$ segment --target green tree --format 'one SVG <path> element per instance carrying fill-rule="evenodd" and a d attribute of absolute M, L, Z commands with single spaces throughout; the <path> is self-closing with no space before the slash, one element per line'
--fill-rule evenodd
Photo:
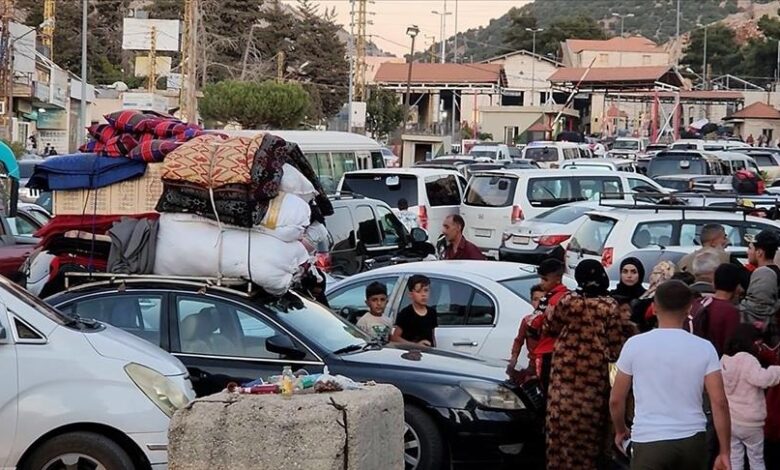
<path fill-rule="evenodd" d="M 711 67 L 712 75 L 708 78 L 728 73 L 736 75 L 741 73 L 741 64 L 742 60 L 740 48 L 736 41 L 734 31 L 723 25 L 717 24 L 707 28 L 707 63 Z M 700 28 L 692 32 L 690 40 L 681 63 L 702 75 L 704 44 L 704 29 Z"/>
<path fill-rule="evenodd" d="M 309 96 L 300 84 L 292 83 L 278 83 L 273 81 L 257 82 L 224 81 L 208 85 L 202 90 L 204 95 L 199 102 L 199 109 L 205 119 L 225 124 L 235 122 L 247 129 L 262 129 L 266 128 L 291 129 L 299 127 L 306 117 L 311 105 Z"/>
<path fill-rule="evenodd" d="M 401 125 L 404 117 L 404 107 L 399 101 L 396 94 L 392 91 L 379 88 L 371 88 L 367 106 L 366 127 L 375 139 L 383 140 Z"/>
<path fill-rule="evenodd" d="M 571 38 L 586 39 L 606 39 L 606 35 L 600 24 L 587 15 L 580 15 L 560 19 L 536 34 L 536 54 L 558 56 L 561 42 Z M 510 10 L 511 25 L 505 35 L 505 44 L 507 48 L 515 50 L 523 49 L 529 51 L 533 51 L 533 33 L 526 30 L 526 28 L 535 29 L 539 27 L 538 21 L 527 8 Z"/>
<path fill-rule="evenodd" d="M 766 85 L 773 81 L 770 77 L 774 77 L 777 72 L 777 45 L 780 38 L 780 20 L 770 18 L 765 15 L 759 20 L 758 25 L 764 37 L 752 39 L 749 43 L 744 46 L 741 52 L 744 58 L 742 71 L 745 76 L 754 77 L 768 77 L 763 80 L 751 77 L 750 81 L 757 84 Z"/>
<path fill-rule="evenodd" d="M 526 50 L 531 51 L 533 48 L 533 33 L 526 31 L 526 28 L 537 29 L 538 25 L 537 19 L 526 9 L 522 9 L 512 8 L 508 14 L 511 22 L 504 34 L 504 43 L 508 48 L 516 50 Z"/>

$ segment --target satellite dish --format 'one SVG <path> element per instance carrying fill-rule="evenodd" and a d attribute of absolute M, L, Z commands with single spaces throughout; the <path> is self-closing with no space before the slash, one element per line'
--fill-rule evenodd
<path fill-rule="evenodd" d="M 107 87 L 115 89 L 120 92 L 124 92 L 128 90 L 129 88 L 127 84 L 121 81 L 118 81 Z"/>

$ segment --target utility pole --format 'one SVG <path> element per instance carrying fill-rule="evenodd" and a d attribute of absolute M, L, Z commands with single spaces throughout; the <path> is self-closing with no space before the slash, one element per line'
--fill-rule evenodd
<path fill-rule="evenodd" d="M 355 69 L 355 84 L 354 101 L 362 102 L 366 100 L 366 54 L 368 15 L 367 8 L 368 0 L 357 0 L 357 35 L 356 46 Z"/>
<path fill-rule="evenodd" d="M 534 107 L 535 95 L 535 63 L 537 59 L 536 56 L 536 33 L 544 31 L 543 28 L 526 28 L 526 31 L 532 33 L 532 55 L 533 53 L 532 62 L 532 69 L 531 76 L 532 74 L 531 83 L 531 100 L 530 105 Z"/>
<path fill-rule="evenodd" d="M 454 41 L 453 60 L 454 64 L 458 62 L 458 55 L 459 51 L 458 46 L 458 0 L 455 0 L 454 28 L 455 30 Z"/>
<path fill-rule="evenodd" d="M 180 113 L 183 119 L 190 123 L 197 123 L 196 64 L 197 66 L 197 43 L 196 39 L 198 28 L 198 19 L 200 12 L 199 0 L 185 0 L 184 23 L 184 28 L 182 40 L 182 71 L 183 73 L 180 94 Z"/>
<path fill-rule="evenodd" d="M 443 11 L 439 12 L 435 10 L 432 11 L 432 13 L 440 16 L 440 43 L 441 51 L 440 62 L 445 64 L 446 60 L 446 18 L 448 15 L 452 15 L 452 13 L 447 11 L 447 4 L 446 0 L 444 0 Z"/>
<path fill-rule="evenodd" d="M 53 40 L 55 27 L 56 5 L 56 0 L 45 0 L 44 5 L 44 16 L 43 14 L 44 26 L 42 32 L 42 43 L 48 54 L 49 59 L 53 59 Z"/>
<path fill-rule="evenodd" d="M 351 9 L 350 14 L 350 30 L 348 44 L 349 68 L 348 87 L 348 97 L 347 110 L 348 114 L 347 119 L 347 132 L 352 132 L 352 116 L 355 91 L 355 40 L 354 36 L 355 22 L 355 0 L 350 0 Z"/>
<path fill-rule="evenodd" d="M 156 26 L 151 27 L 150 49 L 148 53 L 149 68 L 147 80 L 147 88 L 150 93 L 155 93 L 157 87 L 156 86 L 157 75 L 156 70 L 156 58 L 157 36 Z"/>
<path fill-rule="evenodd" d="M 2 33 L 0 36 L 0 48 L 2 51 L 2 73 L 3 99 L 5 109 L 4 116 L 7 136 L 8 141 L 12 141 L 13 135 L 13 114 L 12 110 L 13 104 L 13 52 L 11 43 L 10 24 L 13 13 L 13 0 L 3 0 L 2 25 Z"/>
<path fill-rule="evenodd" d="M 82 7 L 82 27 L 81 38 L 82 42 L 81 59 L 81 90 L 80 113 L 80 126 L 77 143 L 86 143 L 87 104 L 87 45 L 88 23 L 87 19 L 88 4 L 88 0 L 83 0 Z"/>
<path fill-rule="evenodd" d="M 708 35 L 708 27 L 706 24 L 704 27 L 704 33 L 703 56 L 703 64 L 702 71 L 704 80 L 703 81 L 703 89 L 707 91 L 709 87 L 707 69 L 707 57 Z"/>
<path fill-rule="evenodd" d="M 421 30 L 415 25 L 408 27 L 406 33 L 411 39 L 411 46 L 410 50 L 408 71 L 406 89 L 406 93 L 404 107 L 404 112 L 403 127 L 401 132 L 402 136 L 406 129 L 409 117 L 410 107 L 411 86 L 412 74 L 412 69 L 414 58 L 414 53 L 415 39 Z M 402 153 L 402 159 L 406 159 L 408 157 Z"/>

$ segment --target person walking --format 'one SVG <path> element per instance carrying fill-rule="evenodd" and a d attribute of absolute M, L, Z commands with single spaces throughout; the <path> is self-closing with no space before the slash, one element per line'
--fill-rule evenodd
<path fill-rule="evenodd" d="M 691 306 L 693 293 L 682 281 L 670 280 L 659 286 L 654 296 L 654 310 L 659 322 L 658 328 L 633 337 L 627 341 L 617 362 L 617 372 L 609 403 L 615 434 L 614 444 L 622 449 L 630 439 L 632 448 L 631 469 L 666 469 L 707 470 L 709 462 L 706 435 L 707 419 L 704 412 L 704 390 L 709 398 L 720 447 L 714 466 L 714 470 L 730 470 L 731 429 L 728 404 L 724 389 L 720 363 L 715 349 L 710 342 L 689 333 L 682 328 Z M 632 386 L 635 399 L 635 416 L 631 430 L 626 426 L 626 402 Z"/>
<path fill-rule="evenodd" d="M 756 344 L 760 339 L 760 332 L 752 325 L 742 324 L 736 330 L 726 345 L 725 353 L 721 360 L 723 379 L 731 417 L 731 462 L 732 470 L 742 470 L 744 466 L 745 450 L 749 461 L 750 470 L 765 470 L 764 455 L 764 426 L 767 415 L 767 406 L 764 393 L 766 389 L 780 384 L 780 366 L 762 367 L 757 357 L 758 350 Z"/>
<path fill-rule="evenodd" d="M 609 293 L 620 303 L 630 303 L 640 298 L 646 291 L 642 284 L 645 276 L 645 270 L 643 265 L 639 259 L 634 257 L 628 257 L 621 262 L 620 267 L 620 280 L 616 288 Z"/>
<path fill-rule="evenodd" d="M 479 249 L 472 243 L 465 239 L 462 232 L 465 228 L 465 221 L 459 214 L 453 214 L 447 216 L 444 220 L 442 227 L 442 231 L 447 244 L 442 256 L 443 260 L 484 260 L 485 258 Z"/>
<path fill-rule="evenodd" d="M 700 238 L 701 248 L 685 256 L 679 261 L 677 266 L 680 271 L 692 272 L 692 265 L 694 260 L 697 255 L 704 251 L 713 250 L 718 254 L 721 261 L 717 264 L 721 264 L 730 262 L 730 255 L 725 249 L 728 245 L 729 241 L 724 227 L 716 223 L 705 225 L 701 231 Z"/>
<path fill-rule="evenodd" d="M 621 317 L 617 303 L 608 293 L 609 279 L 601 263 L 595 260 L 584 260 L 576 267 L 575 276 L 579 288 L 561 299 L 544 324 L 544 334 L 557 338 L 552 359 L 546 421 L 546 457 L 548 470 L 591 470 L 597 468 L 597 462 L 606 450 L 609 417 L 607 411 L 609 392 L 609 364 L 617 359 L 624 342 L 636 332 L 636 327 L 625 317 Z"/>
<path fill-rule="evenodd" d="M 715 271 L 714 278 L 714 294 L 696 300 L 691 310 L 687 324 L 688 331 L 711 342 L 718 353 L 719 357 L 723 355 L 727 341 L 733 334 L 740 322 L 740 315 L 736 304 L 742 292 L 741 281 L 742 271 L 738 266 L 729 263 L 720 265 Z"/>
<path fill-rule="evenodd" d="M 776 234 L 769 230 L 764 230 L 755 236 L 748 249 L 748 262 L 758 267 L 751 273 L 750 282 L 746 294 L 740 305 L 743 322 L 756 324 L 764 331 L 768 332 L 774 341 L 777 337 L 775 313 L 778 309 L 778 287 L 780 283 L 780 268 L 774 264 L 774 258 L 780 244 L 780 240 Z"/>

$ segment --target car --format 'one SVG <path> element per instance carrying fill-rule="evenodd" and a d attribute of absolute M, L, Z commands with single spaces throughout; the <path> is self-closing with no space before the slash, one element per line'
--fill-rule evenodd
<path fill-rule="evenodd" d="M 572 160 L 581 158 L 580 150 L 578 144 L 570 142 L 535 141 L 530 143 L 522 150 L 522 159 L 531 160 L 535 161 L 544 168 L 557 169 L 567 160 Z"/>
<path fill-rule="evenodd" d="M 386 147 L 381 147 L 380 150 L 384 161 L 385 167 L 398 167 L 400 161 L 399 157 L 394 154 L 392 150 Z"/>
<path fill-rule="evenodd" d="M 620 137 L 614 141 L 611 148 L 607 153 L 607 158 L 618 158 L 634 160 L 646 153 L 646 147 L 647 139 L 640 138 Z"/>
<path fill-rule="evenodd" d="M 329 197 L 335 211 L 324 219 L 331 236 L 330 247 L 318 247 L 317 265 L 324 271 L 337 276 L 349 276 L 375 266 L 378 259 L 398 257 L 412 257 L 425 258 L 424 252 L 434 253 L 434 247 L 426 243 L 427 237 L 426 233 L 417 234 L 417 246 L 411 233 L 407 233 L 403 224 L 388 205 L 381 201 L 363 197 L 359 195 L 339 194 Z M 429 246 L 420 248 L 420 244 Z"/>
<path fill-rule="evenodd" d="M 584 143 L 578 145 L 581 160 L 582 159 L 590 159 L 595 158 L 595 155 L 592 150 L 589 144 Z"/>
<path fill-rule="evenodd" d="M 244 383 L 280 373 L 284 365 L 320 374 L 326 365 L 331 374 L 340 374 L 361 382 L 370 381 L 395 385 L 403 393 L 406 425 L 405 442 L 406 469 L 429 470 L 448 468 L 450 463 L 477 463 L 500 464 L 504 461 L 525 458 L 521 451 L 531 452 L 531 443 L 541 443 L 542 417 L 537 399 L 506 380 L 506 364 L 447 351 L 390 345 L 386 346 L 370 341 L 368 336 L 321 305 L 290 292 L 279 297 L 269 297 L 259 292 L 247 292 L 245 287 L 218 285 L 201 280 L 150 278 L 127 276 L 118 281 L 93 282 L 72 288 L 46 300 L 63 311 L 111 322 L 162 347 L 181 360 L 189 371 L 197 396 L 203 396 L 223 390 L 228 382 Z M 154 302 L 155 308 L 142 309 L 143 300 Z"/>
<path fill-rule="evenodd" d="M 27 188 L 26 185 L 32 175 L 36 165 L 44 161 L 43 158 L 37 157 L 39 158 L 32 158 L 22 159 L 18 161 L 20 174 L 19 187 L 19 201 L 26 203 L 35 203 L 36 199 L 41 195 L 39 190 Z"/>
<path fill-rule="evenodd" d="M 766 229 L 780 232 L 780 222 L 751 216 L 735 212 L 731 207 L 717 207 L 625 206 L 616 204 L 607 211 L 595 211 L 587 213 L 587 218 L 572 237 L 567 247 L 566 256 L 566 268 L 572 272 L 582 259 L 597 259 L 607 268 L 622 259 L 633 250 L 655 246 L 667 248 L 672 247 L 693 247 L 700 243 L 699 236 L 704 225 L 716 222 L 724 226 L 731 246 L 746 248 L 745 235 L 753 236 Z"/>
<path fill-rule="evenodd" d="M 732 151 L 742 153 L 753 158 L 761 171 L 764 174 L 769 185 L 776 185 L 780 184 L 780 149 L 768 148 L 759 148 L 745 147 L 732 149 Z"/>
<path fill-rule="evenodd" d="M 443 221 L 449 215 L 458 214 L 467 180 L 459 173 L 451 170 L 424 168 L 398 168 L 396 169 L 380 169 L 349 172 L 344 175 L 338 185 L 338 192 L 348 192 L 383 201 L 393 209 L 397 209 L 399 200 L 406 199 L 410 210 L 417 213 L 421 228 L 427 231 L 430 240 L 436 240 L 440 234 Z"/>
<path fill-rule="evenodd" d="M 708 152 L 693 150 L 670 150 L 660 152 L 651 160 L 647 168 L 647 176 L 651 178 L 662 176 L 686 174 L 693 175 L 724 175 L 723 166 L 721 160 L 714 155 Z"/>
<path fill-rule="evenodd" d="M 185 406 L 195 395 L 187 371 L 181 362 L 153 345 L 117 328 L 100 323 L 68 316 L 44 303 L 8 280 L 0 277 L 0 367 L 3 380 L 0 389 L 0 418 L 3 428 L 0 438 L 0 465 L 4 468 L 37 469 L 94 468 L 117 469 L 157 469 L 166 467 L 169 419 L 175 411 Z"/>
<path fill-rule="evenodd" d="M 469 151 L 469 155 L 475 158 L 487 158 L 498 162 L 512 159 L 519 156 L 515 149 L 505 144 L 484 142 L 482 142 L 473 146 Z"/>
<path fill-rule="evenodd" d="M 52 216 L 47 210 L 35 204 L 21 203 L 18 204 L 17 214 L 9 223 L 10 229 L 17 241 L 23 243 L 28 241 L 37 244 L 37 240 L 34 236 L 35 232 L 44 226 L 51 220 Z"/>
<path fill-rule="evenodd" d="M 529 219 L 524 220 L 504 234 L 503 241 L 499 251 L 499 260 L 539 265 L 544 259 L 553 258 L 564 260 L 565 256 L 565 250 L 569 240 L 573 234 L 585 220 L 587 212 L 601 208 L 599 202 L 581 202 L 558 206 Z"/>
<path fill-rule="evenodd" d="M 711 153 L 721 160 L 723 168 L 723 173 L 726 175 L 734 175 L 737 171 L 747 169 L 758 175 L 762 174 L 756 162 L 752 157 L 740 152 L 728 151 L 715 151 Z"/>
<path fill-rule="evenodd" d="M 695 150 L 707 152 L 714 151 L 730 151 L 737 148 L 745 148 L 750 146 L 740 141 L 726 140 L 713 140 L 691 139 L 684 139 L 673 142 L 669 147 L 670 150 Z"/>
<path fill-rule="evenodd" d="M 539 163 L 533 160 L 529 160 L 520 158 L 514 160 L 505 167 L 508 169 L 540 169 L 542 168 Z"/>
<path fill-rule="evenodd" d="M 651 144 L 647 145 L 645 157 L 651 157 L 655 156 L 659 152 L 668 149 L 668 145 L 661 143 Z"/>
<path fill-rule="evenodd" d="M 725 184 L 731 182 L 731 178 L 727 176 L 697 175 L 692 175 L 685 174 L 681 175 L 667 175 L 654 178 L 657 183 L 666 188 L 679 192 L 692 191 L 697 184 Z"/>
<path fill-rule="evenodd" d="M 561 165 L 561 169 L 583 169 L 588 170 L 601 169 L 609 171 L 622 171 L 634 173 L 638 172 L 636 165 L 634 161 L 618 158 L 604 158 L 592 159 L 579 159 L 567 161 Z"/>
<path fill-rule="evenodd" d="M 581 170 L 507 170 L 489 171 L 473 175 L 466 190 L 466 195 L 459 212 L 466 222 L 465 233 L 467 238 L 490 257 L 497 258 L 503 235 L 524 219 L 534 217 L 549 209 L 568 203 L 602 198 L 626 201 L 633 201 L 632 193 L 641 191 L 658 193 L 669 191 L 639 173 Z"/>
<path fill-rule="evenodd" d="M 380 282 L 386 286 L 389 294 L 385 316 L 394 321 L 398 311 L 410 304 L 407 288 L 410 277 L 416 274 L 426 275 L 431 281 L 430 307 L 436 308 L 439 326 L 436 331 L 437 347 L 494 359 L 507 360 L 522 318 L 531 313 L 533 309 L 530 303 L 530 288 L 540 281 L 534 266 L 496 261 L 452 260 L 451 261 L 421 262 L 386 267 L 351 277 L 327 288 L 326 293 L 330 307 L 350 323 L 355 323 L 367 310 L 365 303 L 365 289 L 371 282 Z M 575 286 L 571 279 L 566 278 L 570 288 Z"/>

